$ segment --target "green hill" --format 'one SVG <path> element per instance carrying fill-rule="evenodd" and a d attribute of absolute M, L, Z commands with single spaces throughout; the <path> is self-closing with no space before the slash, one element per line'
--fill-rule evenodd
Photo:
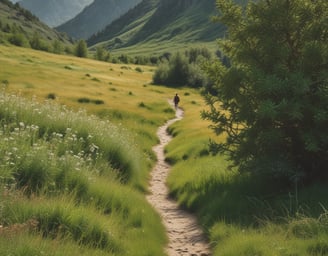
<path fill-rule="evenodd" d="M 224 29 L 223 25 L 211 22 L 211 16 L 216 15 L 215 4 L 215 0 L 169 0 L 165 1 L 153 0 L 144 0 L 142 2 L 119 19 L 109 25 L 102 31 L 93 36 L 87 41 L 89 46 L 93 46 L 99 44 L 104 46 L 114 52 L 121 52 L 137 54 L 153 54 L 155 55 L 169 51 L 184 48 L 189 45 L 202 44 L 209 45 L 209 47 L 215 47 L 215 39 L 223 35 Z"/>
<path fill-rule="evenodd" d="M 116 38 L 110 46 L 112 48 L 119 47 L 122 42 L 120 38 L 127 40 L 142 28 L 145 24 L 150 18 L 156 10 L 159 4 L 159 0 L 143 0 L 143 1 L 124 15 L 109 25 L 103 30 L 101 32 L 97 33 L 90 37 L 87 41 L 89 45 L 93 45 L 100 42 L 109 41 Z"/>
<path fill-rule="evenodd" d="M 66 35 L 60 33 L 41 22 L 40 20 L 29 11 L 22 8 L 17 4 L 14 4 L 7 0 L 0 0 L 0 43 L 10 43 L 19 46 L 31 47 L 36 49 L 57 52 L 66 47 L 72 46 L 72 43 Z"/>

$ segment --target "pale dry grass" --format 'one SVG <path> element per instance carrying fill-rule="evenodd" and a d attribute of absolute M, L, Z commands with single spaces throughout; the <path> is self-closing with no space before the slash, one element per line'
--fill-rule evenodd
<path fill-rule="evenodd" d="M 86 108 L 88 112 L 95 113 L 101 109 L 116 109 L 138 114 L 143 115 L 144 109 L 137 108 L 139 103 L 143 102 L 148 106 L 167 101 L 174 94 L 175 90 L 167 88 L 161 88 L 160 90 L 155 86 L 150 85 L 154 67 L 142 66 L 143 73 L 136 71 L 137 65 L 113 64 L 89 59 L 77 58 L 70 56 L 56 55 L 38 51 L 10 46 L 10 47 L 0 45 L 0 84 L 4 85 L 4 81 L 6 81 L 6 91 L 13 92 L 28 97 L 35 97 L 42 102 L 51 93 L 55 94 L 56 100 L 60 103 L 77 109 L 82 108 Z M 86 106 L 78 103 L 78 99 L 84 97 L 93 100 L 101 100 L 105 103 L 100 106 L 95 104 L 91 104 Z"/>

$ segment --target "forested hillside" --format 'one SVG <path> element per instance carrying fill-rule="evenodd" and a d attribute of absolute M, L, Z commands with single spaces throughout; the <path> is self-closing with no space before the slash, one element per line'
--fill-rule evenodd
<path fill-rule="evenodd" d="M 185 43 L 196 43 L 213 41 L 222 35 L 224 28 L 219 24 L 211 22 L 211 18 L 215 13 L 215 0 L 169 0 L 163 1 L 149 0 L 145 0 L 119 19 L 108 26 L 101 32 L 93 36 L 88 40 L 88 44 L 93 45 L 104 41 L 108 41 L 104 44 L 108 48 L 113 49 L 122 48 L 147 42 L 147 44 L 162 45 L 172 41 L 178 45 Z"/>
<path fill-rule="evenodd" d="M 15 45 L 34 48 L 34 49 L 58 52 L 62 51 L 66 47 L 72 46 L 72 43 L 67 36 L 54 30 L 43 23 L 29 11 L 20 7 L 18 4 L 14 4 L 7 0 L 0 0 L 0 42 L 3 43 L 8 42 Z"/>
<path fill-rule="evenodd" d="M 141 29 L 154 13 L 158 7 L 160 0 L 144 0 L 143 1 L 118 19 L 114 21 L 103 30 L 91 36 L 87 41 L 89 45 L 94 45 L 98 43 L 110 40 L 116 38 L 118 39 L 112 43 L 111 48 L 120 46 L 122 42 L 121 40 L 125 40 L 125 37 L 128 38 L 134 35 Z M 120 37 L 121 39 L 117 38 Z"/>

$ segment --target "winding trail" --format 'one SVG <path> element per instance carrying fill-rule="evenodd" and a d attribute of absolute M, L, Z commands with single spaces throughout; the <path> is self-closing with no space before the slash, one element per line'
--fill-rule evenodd
<path fill-rule="evenodd" d="M 164 148 L 172 138 L 167 132 L 168 127 L 175 122 L 183 118 L 183 111 L 179 107 L 176 111 L 176 117 L 170 120 L 164 125 L 159 128 L 157 134 L 160 140 L 160 144 L 156 145 L 153 149 L 157 156 L 157 162 L 151 174 L 152 175 L 149 189 L 151 194 L 146 197 L 152 206 L 158 211 L 167 230 L 169 241 L 166 251 L 169 256 L 207 256 L 211 255 L 209 246 L 194 216 L 181 209 L 175 201 L 169 198 L 169 192 L 166 185 L 166 181 L 170 167 L 165 161 Z"/>

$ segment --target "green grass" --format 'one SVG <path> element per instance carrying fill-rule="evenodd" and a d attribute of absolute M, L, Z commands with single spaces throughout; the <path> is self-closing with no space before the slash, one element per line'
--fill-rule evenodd
<path fill-rule="evenodd" d="M 1 84 L 0 117 L 1 121 L 0 136 L 0 153 L 1 163 L 0 172 L 1 194 L 6 196 L 0 198 L 0 233 L 5 235 L 0 237 L 0 254 L 27 255 L 105 255 L 164 255 L 164 248 L 167 240 L 162 224 L 158 215 L 145 199 L 144 194 L 147 190 L 149 173 L 156 157 L 150 148 L 158 142 L 156 131 L 159 125 L 175 115 L 166 101 L 174 95 L 175 90 L 150 85 L 153 67 L 142 66 L 143 72 L 139 72 L 136 65 L 126 66 L 123 73 L 121 66 L 102 62 L 65 56 L 54 55 L 22 48 L 4 46 L 0 46 Z M 77 101 L 84 98 L 100 100 L 104 104 L 84 104 Z M 139 107 L 141 101 L 145 107 Z"/>
<path fill-rule="evenodd" d="M 5 234 L 0 240 L 0 252 L 22 255 L 42 255 L 46 249 L 56 243 L 59 248 L 53 255 L 64 255 L 65 250 L 61 248 L 61 241 L 75 255 L 83 248 L 90 255 L 130 255 L 130 251 L 136 251 L 135 255 L 162 255 L 166 239 L 159 217 L 147 203 L 142 192 L 146 189 L 145 185 L 148 172 L 148 168 L 141 163 L 143 158 L 142 149 L 136 145 L 131 134 L 124 128 L 91 115 L 87 115 L 85 111 L 75 112 L 51 102 L 40 103 L 12 95 L 1 93 L 0 98 L 1 136 L 0 151 L 1 165 L 0 172 L 1 194 L 5 196 L 0 199 L 0 234 Z M 34 240 L 42 240 L 43 246 L 34 247 Z M 13 243 L 17 238 L 19 246 L 14 247 Z"/>
<path fill-rule="evenodd" d="M 206 107 L 198 91 L 185 88 L 178 90 L 151 85 L 153 67 L 142 66 L 143 73 L 136 71 L 137 65 L 129 65 L 122 71 L 122 66 L 96 61 L 48 54 L 20 48 L 0 46 L 0 62 L 3 91 L 0 102 L 0 156 L 1 160 L 0 171 L 1 192 L 0 207 L 0 255 L 33 255 L 164 255 L 164 247 L 167 241 L 160 219 L 144 198 L 147 187 L 148 175 L 155 160 L 151 147 L 157 143 L 156 131 L 159 126 L 175 115 L 167 101 L 177 92 L 181 95 L 181 106 L 184 110 L 184 118 L 167 129 L 175 138 L 165 149 L 167 161 L 174 165 L 167 182 L 172 195 L 185 208 L 195 213 L 209 238 L 213 249 L 213 255 L 328 255 L 327 187 L 325 183 L 307 187 L 293 187 L 288 191 L 280 190 L 279 184 L 269 180 L 255 179 L 239 175 L 233 170 L 227 171 L 229 164 L 223 156 L 210 156 L 207 146 L 209 138 L 219 140 L 208 128 L 209 123 L 200 119 L 200 111 Z M 80 104 L 77 99 L 84 98 L 102 100 L 105 104 Z M 49 100 L 49 94 L 57 96 Z"/>
<path fill-rule="evenodd" d="M 101 45 L 111 49 L 112 56 L 117 57 L 124 53 L 130 57 L 141 56 L 145 56 L 149 57 L 154 56 L 158 57 L 166 53 L 174 53 L 188 48 L 203 47 L 209 48 L 214 53 L 217 49 L 215 41 L 223 32 L 223 27 L 210 21 L 211 17 L 216 14 L 214 1 L 205 1 L 189 3 L 186 5 L 168 1 L 158 7 L 154 4 L 150 4 L 148 0 L 148 5 L 152 5 L 152 8 L 139 8 L 143 5 L 140 5 L 129 13 L 105 29 L 105 33 L 100 33 L 96 41 L 101 42 L 97 46 Z M 132 18 L 134 22 L 124 23 Z M 118 38 L 124 44 L 117 44 Z M 108 35 L 113 35 L 109 39 Z M 89 44 L 94 44 L 93 40 Z"/>
<path fill-rule="evenodd" d="M 174 165 L 167 182 L 172 196 L 176 198 L 181 206 L 195 213 L 210 239 L 213 250 L 213 255 L 273 255 L 328 255 L 327 245 L 328 229 L 327 215 L 328 211 L 327 184 L 323 183 L 305 187 L 298 186 L 296 191 L 294 186 L 288 190 L 281 190 L 280 184 L 271 180 L 240 175 L 234 170 L 228 170 L 229 163 L 224 156 L 213 156 L 209 154 L 207 145 L 210 139 L 220 140 L 224 138 L 214 136 L 208 128 L 209 123 L 201 120 L 200 113 L 205 107 L 200 97 L 186 92 L 180 93 L 185 113 L 184 119 L 173 124 L 168 130 L 175 137 L 166 148 L 166 159 Z"/>

